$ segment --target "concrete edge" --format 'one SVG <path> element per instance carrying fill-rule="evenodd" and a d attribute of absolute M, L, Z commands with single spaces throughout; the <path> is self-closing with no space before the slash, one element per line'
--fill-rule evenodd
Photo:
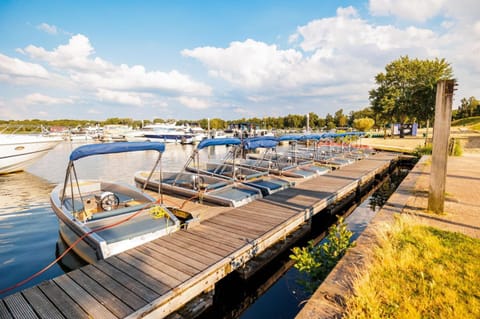
<path fill-rule="evenodd" d="M 362 272 L 369 263 L 373 255 L 372 247 L 377 243 L 378 234 L 392 226 L 396 215 L 402 212 L 407 203 L 410 198 L 415 196 L 415 186 L 419 175 L 423 173 L 426 161 L 430 156 L 423 156 L 404 179 L 397 189 L 390 197 L 383 207 L 372 220 L 365 230 L 356 240 L 356 246 L 348 250 L 344 257 L 343 257 L 297 315 L 295 319 L 320 318 L 341 318 L 345 307 L 345 297 L 353 293 L 352 281 Z"/>

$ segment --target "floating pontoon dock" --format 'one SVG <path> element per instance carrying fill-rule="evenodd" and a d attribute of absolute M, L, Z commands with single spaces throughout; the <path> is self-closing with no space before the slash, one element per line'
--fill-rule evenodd
<path fill-rule="evenodd" d="M 237 208 L 228 208 L 192 227 L 174 233 L 102 261 L 86 266 L 6 297 L 0 301 L 0 318 L 133 318 L 144 317 L 161 318 L 173 313 L 188 302 L 205 292 L 214 290 L 215 284 L 231 272 L 241 269 L 250 261 L 306 224 L 312 216 L 337 203 L 342 199 L 355 193 L 387 171 L 398 158 L 397 154 L 378 153 L 343 168 L 300 183 L 295 186 Z"/>

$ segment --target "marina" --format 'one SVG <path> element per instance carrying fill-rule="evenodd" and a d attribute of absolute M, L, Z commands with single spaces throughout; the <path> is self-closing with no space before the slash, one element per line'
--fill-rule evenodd
<path fill-rule="evenodd" d="M 2 301 L 2 314 L 17 315 L 16 311 L 41 317 L 42 310 L 48 310 L 66 317 L 137 317 L 147 315 L 163 317 L 175 311 L 186 303 L 204 292 L 214 292 L 215 283 L 232 272 L 244 268 L 249 262 L 273 245 L 286 239 L 288 235 L 308 225 L 308 221 L 314 216 L 349 196 L 356 196 L 357 191 L 380 175 L 386 173 L 397 158 L 396 154 L 377 153 L 338 170 L 298 183 L 294 186 L 236 208 L 228 207 L 216 208 L 205 214 L 206 206 L 190 202 L 183 208 L 201 217 L 199 223 L 128 251 L 49 280 L 6 297 Z"/>

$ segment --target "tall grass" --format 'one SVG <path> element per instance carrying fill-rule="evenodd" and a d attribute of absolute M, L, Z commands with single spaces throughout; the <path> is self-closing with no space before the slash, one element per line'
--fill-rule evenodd
<path fill-rule="evenodd" d="M 400 225 L 397 229 L 384 239 L 381 244 L 376 250 L 374 260 L 367 273 L 361 274 L 354 284 L 355 295 L 347 300 L 347 312 L 344 318 L 480 318 L 480 241 L 457 233 L 448 232 L 429 227 Z"/>

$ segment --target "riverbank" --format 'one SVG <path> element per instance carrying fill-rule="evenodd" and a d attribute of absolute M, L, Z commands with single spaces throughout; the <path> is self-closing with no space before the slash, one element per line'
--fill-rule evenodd
<path fill-rule="evenodd" d="M 480 156 L 474 147 L 466 149 L 464 156 L 458 157 L 450 157 L 448 161 L 446 189 L 445 215 L 434 215 L 427 213 L 428 193 L 430 170 L 430 157 L 423 157 L 417 164 L 384 206 L 357 241 L 357 245 L 348 252 L 317 290 L 296 318 L 329 318 L 340 317 L 344 310 L 345 304 L 345 297 L 353 293 L 352 284 L 356 276 L 368 270 L 368 266 L 372 259 L 373 252 L 372 247 L 377 244 L 383 230 L 393 226 L 395 216 L 402 215 L 415 216 L 408 219 L 408 223 L 415 224 L 428 225 L 435 228 L 461 233 L 474 238 L 480 238 L 480 178 Z"/>

